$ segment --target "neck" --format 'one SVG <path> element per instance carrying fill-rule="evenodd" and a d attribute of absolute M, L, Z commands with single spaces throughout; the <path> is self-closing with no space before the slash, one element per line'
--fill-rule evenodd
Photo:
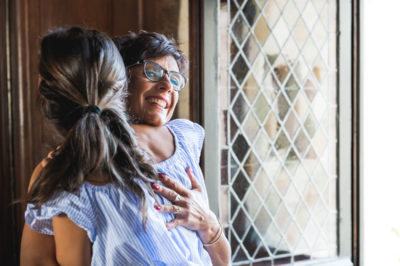
<path fill-rule="evenodd" d="M 157 163 L 167 159 L 173 154 L 175 149 L 175 145 L 172 133 L 168 129 L 165 125 L 160 126 L 156 126 L 145 124 L 136 124 L 132 126 L 138 138 L 138 145 L 147 152 L 150 157 Z"/>
<path fill-rule="evenodd" d="M 111 180 L 108 174 L 104 171 L 97 170 L 97 171 L 91 173 L 85 180 L 92 184 L 97 186 L 101 186 L 107 184 L 111 182 Z"/>

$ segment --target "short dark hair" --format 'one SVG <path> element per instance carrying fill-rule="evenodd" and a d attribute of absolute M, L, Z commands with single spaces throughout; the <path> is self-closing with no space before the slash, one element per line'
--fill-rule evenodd
<path fill-rule="evenodd" d="M 127 67 L 141 60 L 152 58 L 157 58 L 170 55 L 176 60 L 180 72 L 184 74 L 187 70 L 187 60 L 183 52 L 179 50 L 178 45 L 173 38 L 168 38 L 162 33 L 141 31 L 137 34 L 132 32 L 122 36 L 118 36 L 113 38 L 115 44 L 120 52 L 126 67 Z"/>

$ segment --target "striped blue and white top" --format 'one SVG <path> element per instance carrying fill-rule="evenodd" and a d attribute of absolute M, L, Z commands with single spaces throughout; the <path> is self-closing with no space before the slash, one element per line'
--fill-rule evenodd
<path fill-rule="evenodd" d="M 54 235 L 51 218 L 63 212 L 76 224 L 87 231 L 88 236 L 92 244 L 92 265 L 211 265 L 211 260 L 196 232 L 187 229 L 181 226 L 174 229 L 167 229 L 165 223 L 174 218 L 172 214 L 162 213 L 154 209 L 155 200 L 145 191 L 148 203 L 146 231 L 143 231 L 141 215 L 139 211 L 140 203 L 136 201 L 133 195 L 129 190 L 115 186 L 111 183 L 103 186 L 94 186 L 86 181 L 79 190 L 73 193 L 61 192 L 37 209 L 33 208 L 32 204 L 28 204 L 25 214 L 27 224 L 36 231 L 45 234 Z M 174 136 L 175 144 L 175 151 L 171 157 L 157 165 L 159 171 L 179 180 L 183 185 L 190 189 L 191 185 L 185 170 L 189 165 L 205 192 L 205 187 L 202 172 L 199 166 L 199 160 L 204 138 L 204 131 L 202 127 L 195 123 L 182 119 L 178 119 L 169 122 L 167 126 Z M 168 200 L 159 196 L 162 204 L 171 204 Z M 204 196 L 208 204 L 206 192 Z"/>

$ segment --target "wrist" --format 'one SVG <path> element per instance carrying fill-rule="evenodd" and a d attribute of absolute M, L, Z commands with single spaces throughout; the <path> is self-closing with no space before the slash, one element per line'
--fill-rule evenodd
<path fill-rule="evenodd" d="M 205 219 L 203 228 L 199 229 L 197 232 L 203 244 L 206 244 L 212 242 L 218 235 L 222 229 L 222 228 L 219 222 L 215 216 L 214 214 L 212 218 L 213 219 Z"/>

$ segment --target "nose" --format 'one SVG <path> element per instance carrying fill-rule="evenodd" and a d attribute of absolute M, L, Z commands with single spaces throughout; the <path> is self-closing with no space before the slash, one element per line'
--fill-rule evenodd
<path fill-rule="evenodd" d="M 159 85 L 160 85 L 159 88 L 168 92 L 168 93 L 172 93 L 174 90 L 173 91 L 173 86 L 171 82 L 167 73 L 166 72 L 163 78 L 160 82 Z"/>

